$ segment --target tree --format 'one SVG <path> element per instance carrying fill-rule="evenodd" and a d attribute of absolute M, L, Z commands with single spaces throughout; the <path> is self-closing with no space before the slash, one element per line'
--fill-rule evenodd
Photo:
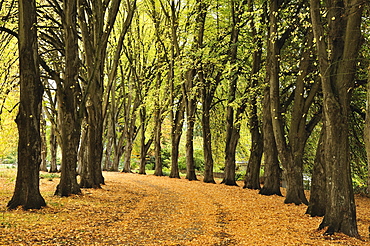
<path fill-rule="evenodd" d="M 44 198 L 41 195 L 39 188 L 39 170 L 41 159 L 40 115 L 41 116 L 43 87 L 40 79 L 40 75 L 38 57 L 37 30 L 36 26 L 37 22 L 36 5 L 36 1 L 21 0 L 19 3 L 19 32 L 18 36 L 19 44 L 19 61 L 20 83 L 20 100 L 19 111 L 16 120 L 19 134 L 18 149 L 18 164 L 17 177 L 13 196 L 7 205 L 11 210 L 21 205 L 24 209 L 38 209 L 46 205 Z"/>
<path fill-rule="evenodd" d="M 80 173 L 81 177 L 80 186 L 87 188 L 100 188 L 104 181 L 101 164 L 103 151 L 103 110 L 102 106 L 104 89 L 104 71 L 107 49 L 108 40 L 115 23 L 120 4 L 120 0 L 116 0 L 106 3 L 100 0 L 93 0 L 86 2 L 80 2 L 79 7 L 79 22 L 81 30 L 84 55 L 83 59 L 86 63 L 86 73 L 84 77 L 86 83 L 84 87 L 86 96 L 85 99 L 87 131 L 86 140 L 86 153 L 82 162 L 83 166 Z"/>
<path fill-rule="evenodd" d="M 60 143 L 62 151 L 61 178 L 56 190 L 55 195 L 62 196 L 68 196 L 72 194 L 79 194 L 81 191 L 76 178 L 77 157 L 81 132 L 81 120 L 79 115 L 81 106 L 80 103 L 82 98 L 80 85 L 78 79 L 80 62 L 78 52 L 77 16 L 77 0 L 66 0 L 63 5 L 64 7 L 64 19 L 63 24 L 64 28 L 65 52 L 65 74 L 63 82 L 62 84 L 59 80 L 57 92 L 60 122 L 61 143 Z"/>
<path fill-rule="evenodd" d="M 228 54 L 229 58 L 230 68 L 228 76 L 228 89 L 226 115 L 226 135 L 225 158 L 225 162 L 224 177 L 221 183 L 228 185 L 236 185 L 235 174 L 236 165 L 235 162 L 236 150 L 240 135 L 241 116 L 245 109 L 244 103 L 237 104 L 236 99 L 238 83 L 238 79 L 240 71 L 240 67 L 237 60 L 240 30 L 242 18 L 244 11 L 243 1 L 233 0 L 231 2 L 231 30 L 229 48 Z"/>
<path fill-rule="evenodd" d="M 250 0 L 248 3 L 248 10 L 251 14 L 250 23 L 251 21 L 251 28 L 252 38 L 256 47 L 254 48 L 252 64 L 252 69 L 250 79 L 250 87 L 249 110 L 248 114 L 249 120 L 249 125 L 251 137 L 251 142 L 250 157 L 248 163 L 246 174 L 244 180 L 244 184 L 243 188 L 256 189 L 260 189 L 260 169 L 263 151 L 263 136 L 261 131 L 262 126 L 260 120 L 258 116 L 258 108 L 257 99 L 259 95 L 258 89 L 259 85 L 258 79 L 262 64 L 262 45 L 263 47 L 262 38 L 262 27 L 258 32 L 255 25 L 254 18 L 257 16 L 253 14 L 253 1 Z M 263 18 L 264 12 L 262 15 L 262 22 L 264 22 Z"/>
<path fill-rule="evenodd" d="M 323 107 L 325 134 L 324 137 L 324 159 L 326 175 L 327 204 L 324 219 L 318 228 L 323 228 L 327 227 L 326 233 L 331 234 L 338 232 L 342 232 L 350 236 L 359 237 L 356 220 L 356 209 L 353 191 L 349 158 L 348 120 L 349 114 L 349 104 L 351 97 L 351 91 L 354 85 L 357 57 L 360 45 L 361 35 L 360 29 L 362 13 L 365 3 L 363 0 L 344 1 L 340 0 L 326 2 L 326 6 L 322 6 L 319 0 L 310 0 L 310 10 L 313 30 L 315 39 L 323 93 Z M 321 8 L 327 11 L 326 17 L 322 17 Z"/>
<path fill-rule="evenodd" d="M 200 64 L 202 58 L 200 53 L 198 51 L 203 48 L 203 44 L 205 28 L 205 24 L 208 6 L 206 2 L 202 0 L 196 0 L 194 8 L 195 10 L 194 36 L 191 48 L 190 63 L 191 65 L 185 73 L 184 80 L 185 78 L 182 88 L 183 95 L 185 102 L 186 124 L 186 162 L 187 168 L 186 179 L 191 180 L 197 180 L 195 171 L 194 152 L 194 147 L 193 142 L 194 136 L 195 116 L 197 108 L 198 94 L 199 93 L 198 86 L 199 81 L 197 68 Z"/>
<path fill-rule="evenodd" d="M 323 127 L 321 131 L 320 138 L 317 146 L 316 155 L 314 162 L 314 165 L 312 173 L 312 178 L 310 192 L 310 198 L 307 210 L 306 209 L 306 214 L 310 214 L 312 217 L 317 216 L 325 216 L 325 209 L 327 201 L 326 182 L 326 175 L 324 161 L 324 148 L 325 148 L 323 140 L 325 127 Z"/>

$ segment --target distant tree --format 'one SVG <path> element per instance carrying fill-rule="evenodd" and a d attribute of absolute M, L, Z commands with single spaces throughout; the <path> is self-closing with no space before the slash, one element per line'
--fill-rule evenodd
<path fill-rule="evenodd" d="M 32 0 L 19 0 L 19 31 L 18 35 L 19 45 L 19 61 L 20 83 L 20 100 L 19 111 L 16 120 L 19 134 L 18 149 L 18 164 L 17 175 L 14 193 L 12 198 L 7 205 L 8 209 L 13 209 L 21 205 L 25 209 L 38 209 L 46 205 L 44 198 L 41 195 L 39 188 L 39 169 L 41 162 L 41 150 L 40 121 L 42 102 L 43 87 L 40 79 L 40 75 L 38 57 L 37 28 L 36 1 Z"/>

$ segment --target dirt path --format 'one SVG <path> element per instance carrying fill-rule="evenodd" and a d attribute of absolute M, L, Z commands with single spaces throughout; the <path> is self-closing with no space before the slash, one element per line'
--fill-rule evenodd
<path fill-rule="evenodd" d="M 41 180 L 41 189 L 49 206 L 39 211 L 27 212 L 20 210 L 9 212 L 3 211 L 0 233 L 0 245 L 190 245 L 305 245 L 368 245 L 370 242 L 347 238 L 340 234 L 333 237 L 324 237 L 316 229 L 322 218 L 312 218 L 304 214 L 306 206 L 283 205 L 283 197 L 272 196 L 268 197 L 258 195 L 256 191 L 216 184 L 208 184 L 198 181 L 191 181 L 146 175 L 115 173 L 105 173 L 106 185 L 100 190 L 84 190 L 84 196 L 60 198 L 51 195 L 58 181 Z M 364 205 L 359 202 L 358 211 L 360 233 L 364 234 L 369 222 Z"/>

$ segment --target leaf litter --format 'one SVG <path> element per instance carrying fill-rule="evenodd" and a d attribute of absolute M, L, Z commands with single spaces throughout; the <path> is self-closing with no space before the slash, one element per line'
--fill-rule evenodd
<path fill-rule="evenodd" d="M 255 190 L 241 189 L 242 183 L 238 187 L 219 184 L 209 184 L 198 181 L 189 181 L 185 179 L 173 179 L 148 175 L 130 174 L 115 172 L 103 172 L 107 182 L 102 189 L 83 189 L 83 194 L 60 198 L 53 195 L 56 186 L 59 182 L 58 178 L 40 180 L 40 189 L 48 205 L 40 210 L 24 211 L 20 209 L 10 211 L 6 210 L 6 203 L 10 200 L 14 187 L 14 182 L 0 176 L 0 245 L 203 245 L 216 246 L 239 245 L 370 245 L 369 233 L 370 219 L 370 198 L 356 197 L 358 225 L 361 239 L 351 238 L 340 233 L 330 236 L 324 236 L 322 231 L 317 230 L 322 218 L 314 217 L 305 214 L 307 206 L 283 204 L 284 198 L 277 196 L 262 196 Z"/>

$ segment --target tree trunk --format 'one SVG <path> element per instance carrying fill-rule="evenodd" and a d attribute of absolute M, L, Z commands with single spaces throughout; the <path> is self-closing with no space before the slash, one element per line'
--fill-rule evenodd
<path fill-rule="evenodd" d="M 250 153 L 250 157 L 248 163 L 246 175 L 245 174 L 244 187 L 242 188 L 255 189 L 260 189 L 260 169 L 263 151 L 263 137 L 259 130 L 259 125 L 257 113 L 257 107 L 256 103 L 252 103 L 252 116 L 250 117 L 250 121 L 251 143 L 252 145 Z"/>
<path fill-rule="evenodd" d="M 112 123 L 112 119 L 110 119 L 108 120 L 107 129 L 106 144 L 105 153 L 105 157 L 103 165 L 103 171 L 106 171 L 111 170 L 112 166 L 112 158 L 111 160 L 112 154 L 112 148 L 114 139 L 114 135 L 113 133 L 114 129 L 112 125 L 116 123 Z"/>
<path fill-rule="evenodd" d="M 62 157 L 61 172 L 61 178 L 56 190 L 55 195 L 62 196 L 68 196 L 72 194 L 77 194 L 81 193 L 76 177 L 77 158 L 81 131 L 81 127 L 78 110 L 79 106 L 79 98 L 81 98 L 81 90 L 78 82 L 79 66 L 78 45 L 77 22 L 77 0 L 64 0 L 64 6 L 65 16 L 64 27 L 65 41 L 66 45 L 65 50 L 66 54 L 65 63 L 65 78 L 63 84 L 64 85 L 58 84 L 57 97 L 58 95 L 59 108 L 61 140 Z"/>
<path fill-rule="evenodd" d="M 326 178 L 324 160 L 324 132 L 325 126 L 321 131 L 320 138 L 317 147 L 312 176 L 311 182 L 310 197 L 309 204 L 306 213 L 313 217 L 318 216 L 325 216 L 325 209 L 327 202 L 326 182 Z"/>
<path fill-rule="evenodd" d="M 87 160 L 82 162 L 88 167 L 82 168 L 80 186 L 86 188 L 100 188 L 104 182 L 104 178 L 102 172 L 103 138 L 103 111 L 102 107 L 104 87 L 104 72 L 107 44 L 116 19 L 120 4 L 120 0 L 115 0 L 105 3 L 99 0 L 86 5 L 83 1 L 79 5 L 79 25 L 81 29 L 81 34 L 83 47 L 84 61 L 86 61 L 86 80 L 88 84 L 85 89 L 86 97 L 85 101 L 87 114 L 87 154 Z"/>
<path fill-rule="evenodd" d="M 235 102 L 236 97 L 239 68 L 237 64 L 238 44 L 239 37 L 240 27 L 239 27 L 241 19 L 240 19 L 244 11 L 242 4 L 237 1 L 232 0 L 231 3 L 231 15 L 233 21 L 231 29 L 231 37 L 229 47 L 229 55 L 230 63 L 233 67 L 229 73 L 228 103 L 227 107 L 226 120 L 226 136 L 225 157 L 225 161 L 224 178 L 222 183 L 228 185 L 236 185 L 235 174 L 235 158 L 237 145 L 240 137 L 240 122 L 239 122 L 242 110 L 243 105 L 239 105 L 237 109 L 234 109 L 232 104 Z"/>
<path fill-rule="evenodd" d="M 250 96 L 251 98 L 249 102 L 250 112 L 248 116 L 249 118 L 249 123 L 251 138 L 251 145 L 250 156 L 246 173 L 244 181 L 244 188 L 253 189 L 260 189 L 260 169 L 263 151 L 263 136 L 260 130 L 260 121 L 258 117 L 257 100 L 258 95 L 254 88 L 258 88 L 259 84 L 257 77 L 261 67 L 262 59 L 261 61 L 263 47 L 262 46 L 262 29 L 258 32 L 257 32 L 254 21 L 253 8 L 253 1 L 250 0 L 248 3 L 249 7 L 249 11 L 251 14 L 251 19 L 250 17 L 253 38 L 256 46 L 255 49 L 256 49 L 253 53 L 253 61 L 251 74 L 250 91 L 252 92 Z"/>
<path fill-rule="evenodd" d="M 146 109 L 144 108 L 140 108 L 141 133 L 140 140 L 140 161 L 139 174 L 146 174 L 146 157 L 148 153 L 150 147 L 153 141 L 153 138 L 149 139 L 147 143 L 146 141 L 146 137 L 145 137 L 147 126 L 147 120 Z"/>
<path fill-rule="evenodd" d="M 20 98 L 19 111 L 16 120 L 19 134 L 18 149 L 18 165 L 16 182 L 13 196 L 7 205 L 8 209 L 14 209 L 21 205 L 25 209 L 38 209 L 46 205 L 44 198 L 41 196 L 39 188 L 39 170 L 41 162 L 41 148 L 40 125 L 40 119 L 42 104 L 43 87 L 40 79 L 40 75 L 38 59 L 36 2 L 27 0 L 19 0 L 19 21 L 18 25 L 19 29 L 18 40 L 20 76 Z"/>
<path fill-rule="evenodd" d="M 327 204 L 324 218 L 319 228 L 327 228 L 326 234 L 332 234 L 336 232 L 342 232 L 350 236 L 359 237 L 356 220 L 356 209 L 352 184 L 350 163 L 348 119 L 349 113 L 349 104 L 351 96 L 351 91 L 354 86 L 354 82 L 358 52 L 360 47 L 361 33 L 360 29 L 362 13 L 364 5 L 362 0 L 328 2 L 325 6 L 327 13 L 327 20 L 328 26 L 325 30 L 321 13 L 322 7 L 319 0 L 310 0 L 310 6 L 311 20 L 315 38 L 323 91 L 323 108 L 325 132 L 324 143 L 324 157 L 326 177 Z"/>
<path fill-rule="evenodd" d="M 208 183 L 216 183 L 213 176 L 213 169 L 214 163 L 212 155 L 212 140 L 211 136 L 210 115 L 210 111 L 212 99 L 212 96 L 208 96 L 207 89 L 203 87 L 203 91 L 202 110 L 202 123 L 203 141 L 204 163 L 204 177 L 203 182 Z"/>
<path fill-rule="evenodd" d="M 364 138 L 366 151 L 367 163 L 367 187 L 366 192 L 367 196 L 370 196 L 370 65 L 368 68 L 368 75 L 367 84 L 366 91 L 367 89 L 366 98 L 366 116 L 364 130 Z"/>
<path fill-rule="evenodd" d="M 46 131 L 46 122 L 45 117 L 43 113 L 41 113 L 40 129 L 41 135 L 41 160 L 40 171 L 44 171 L 46 172 L 48 171 L 47 166 L 47 156 Z"/>
<path fill-rule="evenodd" d="M 197 180 L 195 169 L 194 154 L 193 136 L 194 132 L 195 118 L 196 105 L 194 99 L 190 99 L 188 103 L 187 118 L 186 142 L 185 147 L 186 145 L 186 167 L 187 165 L 186 179 L 190 180 Z"/>
<path fill-rule="evenodd" d="M 270 107 L 270 91 L 269 87 L 266 87 L 264 92 L 263 107 L 263 118 L 262 122 L 264 147 L 264 184 L 259 193 L 259 194 L 264 195 L 277 195 L 282 196 L 280 189 L 281 179 L 281 169 L 279 165 L 278 155 L 275 138 L 273 133 L 272 124 L 271 112 Z"/>
<path fill-rule="evenodd" d="M 238 126 L 234 123 L 234 109 L 230 106 L 228 106 L 227 115 L 226 137 L 225 156 L 225 162 L 224 177 L 221 183 L 228 185 L 237 186 L 235 178 L 236 171 L 235 173 L 236 165 L 235 161 L 236 152 L 236 148 L 240 137 L 239 130 L 240 130 Z"/>
<path fill-rule="evenodd" d="M 162 129 L 161 124 L 162 126 L 162 122 L 160 114 L 160 110 L 161 109 L 157 108 L 154 113 L 155 128 L 154 137 L 154 146 L 155 166 L 155 170 L 154 175 L 157 176 L 163 176 L 163 172 L 162 169 L 163 167 L 162 162 L 161 145 Z"/>
<path fill-rule="evenodd" d="M 57 165 L 57 143 L 56 130 L 56 126 L 55 124 L 51 124 L 50 133 L 50 167 L 49 172 L 52 173 L 58 172 Z"/>
<path fill-rule="evenodd" d="M 370 67 L 369 65 L 368 72 L 367 92 L 366 112 L 366 116 L 364 130 L 364 139 L 367 156 L 367 166 L 368 170 L 367 187 L 366 192 L 367 196 L 370 196 Z"/>
<path fill-rule="evenodd" d="M 172 110 L 170 114 L 171 116 L 171 120 L 172 124 L 171 131 L 171 167 L 170 178 L 180 178 L 179 171 L 178 163 L 179 151 L 179 146 L 181 138 L 183 125 L 184 117 L 184 101 L 182 97 L 181 99 L 175 114 Z"/>

